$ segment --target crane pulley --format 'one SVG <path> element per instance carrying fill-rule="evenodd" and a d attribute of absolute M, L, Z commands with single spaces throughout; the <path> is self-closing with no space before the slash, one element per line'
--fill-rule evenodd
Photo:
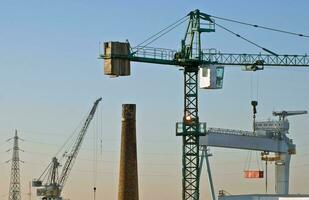
<path fill-rule="evenodd" d="M 61 174 L 58 173 L 58 169 L 61 165 L 56 157 L 53 157 L 51 162 L 40 177 L 32 182 L 32 187 L 38 187 L 37 192 L 37 196 L 43 196 L 42 200 L 43 199 L 54 200 L 62 200 L 61 194 L 66 182 L 73 167 L 75 161 L 88 128 L 93 118 L 96 111 L 98 105 L 102 98 L 98 98 L 95 102 L 82 127 L 78 135 L 77 139 L 71 149 L 66 154 L 67 159 L 65 163 L 62 168 Z M 43 180 L 44 176 L 46 179 L 44 183 Z"/>

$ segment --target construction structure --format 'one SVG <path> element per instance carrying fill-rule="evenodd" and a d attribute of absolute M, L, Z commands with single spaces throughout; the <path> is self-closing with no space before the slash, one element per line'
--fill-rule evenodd
<path fill-rule="evenodd" d="M 11 162 L 11 174 L 10 178 L 9 195 L 8 200 L 21 200 L 21 196 L 20 177 L 20 167 L 19 165 L 21 161 L 20 162 L 19 153 L 20 149 L 19 148 L 19 144 L 18 142 L 19 138 L 17 132 L 17 130 L 15 130 L 15 136 L 9 140 L 13 139 L 14 143 L 13 148 L 13 152 Z"/>
<path fill-rule="evenodd" d="M 118 196 L 118 200 L 139 200 L 138 187 L 138 169 L 137 162 L 136 127 L 136 104 L 122 104 L 122 120 L 121 143 L 121 147 L 120 166 L 119 181 Z"/>
<path fill-rule="evenodd" d="M 200 145 L 200 137 L 206 135 L 206 123 L 200 122 L 198 111 L 198 82 L 201 89 L 221 89 L 223 86 L 224 70 L 224 66 L 243 66 L 243 70 L 248 71 L 255 71 L 264 69 L 265 66 L 296 67 L 309 67 L 309 56 L 305 55 L 279 55 L 268 49 L 256 44 L 236 33 L 215 22 L 215 17 L 196 10 L 155 34 L 136 47 L 132 47 L 128 42 L 109 42 L 104 44 L 104 54 L 100 55 L 100 59 L 105 59 L 105 64 L 104 68 L 105 74 L 113 77 L 130 75 L 130 61 L 157 64 L 176 66 L 183 70 L 184 80 L 184 111 L 181 122 L 176 123 L 176 135 L 182 137 L 183 144 L 182 147 L 183 156 L 182 161 L 182 200 L 199 200 L 199 178 L 200 170 L 199 166 L 200 160 L 200 155 L 199 151 Z M 202 34 L 214 32 L 216 26 L 254 45 L 267 53 L 265 54 L 258 53 L 256 54 L 222 53 L 211 48 L 207 49 L 202 45 Z M 181 41 L 181 46 L 179 51 L 162 48 L 153 48 L 147 46 L 186 21 L 188 21 L 188 25 L 185 32 L 185 36 Z M 256 28 L 260 27 L 256 25 L 250 25 Z"/>
<path fill-rule="evenodd" d="M 82 127 L 77 136 L 77 138 L 73 145 L 70 149 L 66 151 L 66 160 L 64 164 L 60 173 L 59 174 L 58 170 L 61 165 L 57 157 L 53 157 L 50 163 L 39 178 L 34 180 L 32 183 L 32 187 L 37 187 L 37 196 L 42 196 L 42 200 L 62 200 L 61 194 L 71 171 L 75 162 L 85 135 L 92 120 L 96 111 L 98 105 L 102 98 L 98 98 L 95 102 Z"/>
<path fill-rule="evenodd" d="M 261 151 L 262 155 L 261 159 L 265 161 L 275 161 L 275 191 L 277 195 L 282 197 L 284 196 L 288 197 L 289 191 L 289 176 L 290 160 L 292 155 L 296 154 L 296 146 L 293 142 L 293 140 L 288 137 L 290 125 L 287 116 L 307 114 L 307 111 L 282 111 L 278 112 L 273 112 L 273 116 L 278 116 L 279 120 L 259 121 L 255 122 L 256 132 L 229 129 L 215 128 L 208 128 L 206 136 L 200 138 L 200 144 L 204 157 L 208 160 L 207 151 L 207 147 L 212 147 L 229 148 L 247 150 Z M 229 200 L 231 199 L 238 200 L 239 196 L 224 195 L 224 193 L 219 195 L 219 200 Z M 208 176 L 211 177 L 210 169 L 208 163 L 207 167 L 208 171 Z M 274 153 L 274 157 L 264 155 L 269 155 L 269 153 Z M 213 189 L 213 184 L 210 178 L 209 182 Z M 203 165 L 200 166 L 201 170 Z M 252 198 L 254 195 L 250 195 Z M 214 193 L 213 190 L 210 192 Z"/>

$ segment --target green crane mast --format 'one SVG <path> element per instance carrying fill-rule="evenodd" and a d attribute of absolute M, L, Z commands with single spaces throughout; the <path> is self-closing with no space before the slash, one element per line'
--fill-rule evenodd
<path fill-rule="evenodd" d="M 207 88 L 218 89 L 222 88 L 223 76 L 223 66 L 243 66 L 244 70 L 251 71 L 262 70 L 264 66 L 301 67 L 309 67 L 309 57 L 306 55 L 278 55 L 267 49 L 260 47 L 269 54 L 229 54 L 206 50 L 202 50 L 201 37 L 202 33 L 207 33 L 214 32 L 216 23 L 210 15 L 203 13 L 198 10 L 189 13 L 186 17 L 185 21 L 189 20 L 184 39 L 181 42 L 181 49 L 178 51 L 160 48 L 152 48 L 140 45 L 136 47 L 131 48 L 128 42 L 124 43 L 114 42 L 105 43 L 105 52 L 98 57 L 105 60 L 105 74 L 115 76 L 125 76 L 130 74 L 130 61 L 158 64 L 178 66 L 183 69 L 184 79 L 184 113 L 182 122 L 176 123 L 176 136 L 182 136 L 183 141 L 182 176 L 182 200 L 199 200 L 199 175 L 200 171 L 199 164 L 199 137 L 206 134 L 206 123 L 201 123 L 198 114 L 198 83 L 199 73 L 203 73 L 202 69 L 208 69 L 213 72 L 215 84 Z"/>

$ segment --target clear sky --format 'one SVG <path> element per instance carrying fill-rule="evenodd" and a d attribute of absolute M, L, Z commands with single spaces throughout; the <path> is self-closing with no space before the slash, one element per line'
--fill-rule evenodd
<path fill-rule="evenodd" d="M 25 162 L 21 167 L 22 198 L 28 199 L 28 182 L 39 176 L 54 154 L 64 141 L 73 131 L 88 111 L 96 98 L 102 96 L 103 151 L 100 157 L 97 186 L 99 199 L 117 200 L 118 169 L 120 136 L 121 107 L 122 103 L 137 103 L 137 126 L 139 169 L 140 198 L 149 200 L 162 199 L 181 199 L 181 139 L 175 136 L 175 122 L 182 119 L 183 94 L 182 75 L 176 68 L 149 64 L 132 63 L 132 76 L 123 78 L 113 79 L 103 75 L 103 61 L 97 59 L 101 50 L 99 42 L 114 40 L 122 41 L 129 40 L 133 46 L 195 9 L 214 15 L 302 33 L 309 34 L 308 14 L 309 0 L 273 0 L 245 1 L 241 0 L 145 1 L 140 0 L 124 1 L 117 0 L 67 1 L 4 1 L 0 1 L 0 171 L 0 198 L 7 199 L 10 165 L 3 162 L 10 159 L 12 154 L 4 152 L 13 145 L 4 141 L 13 135 L 15 127 L 20 131 L 20 136 L 26 141 L 21 143 L 21 148 L 26 151 L 20 155 Z M 268 69 L 253 75 L 247 72 L 242 72 L 239 67 L 226 68 L 224 88 L 218 91 L 200 91 L 200 121 L 207 121 L 207 126 L 251 130 L 251 101 L 258 88 L 258 119 L 269 119 L 273 110 L 288 109 L 292 110 L 301 109 L 309 110 L 309 69 Z M 246 193 L 260 193 L 264 191 L 263 181 L 246 181 L 242 177 L 247 151 L 212 149 L 214 155 L 211 159 L 216 190 L 223 189 L 233 194 Z M 308 193 L 309 137 L 307 132 L 309 116 L 291 117 L 291 135 L 298 147 L 297 155 L 293 157 L 291 169 L 291 193 Z M 64 197 L 77 200 L 92 198 L 93 176 L 92 167 L 93 137 L 91 128 L 64 191 Z M 222 22 L 226 26 L 238 33 L 279 54 L 300 54 L 309 53 L 308 39 L 273 33 Z M 214 33 L 204 36 L 204 48 L 216 48 L 222 52 L 243 53 L 259 53 L 261 50 L 219 29 Z M 180 27 L 158 41 L 152 46 L 178 49 L 184 33 L 184 27 Z M 201 187 L 201 199 L 207 199 L 209 193 L 206 174 L 204 170 Z M 255 81 L 259 80 L 259 84 L 251 89 L 251 80 Z M 269 181 L 273 183 L 273 170 Z M 270 185 L 270 190 L 274 193 L 274 186 Z"/>

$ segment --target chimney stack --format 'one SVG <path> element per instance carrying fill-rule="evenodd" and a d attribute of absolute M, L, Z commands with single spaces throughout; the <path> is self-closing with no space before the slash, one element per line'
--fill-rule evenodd
<path fill-rule="evenodd" d="M 120 172 L 119 181 L 118 196 L 118 200 L 139 200 L 138 189 L 138 171 L 137 162 L 136 127 L 136 104 L 122 104 L 122 126 L 121 141 Z"/>

